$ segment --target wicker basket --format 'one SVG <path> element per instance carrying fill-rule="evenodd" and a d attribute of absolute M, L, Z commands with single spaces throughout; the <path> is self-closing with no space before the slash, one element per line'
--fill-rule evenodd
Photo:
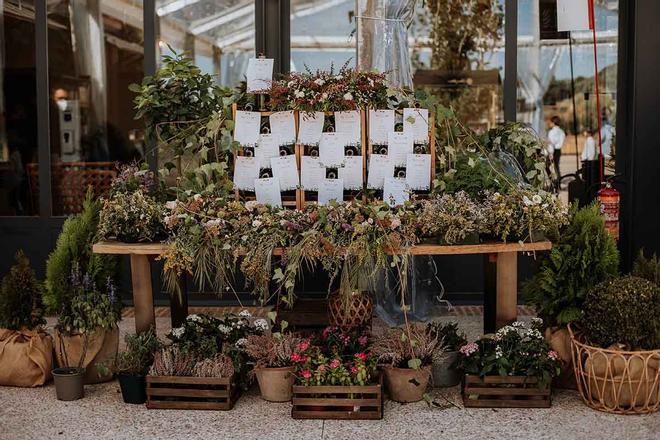
<path fill-rule="evenodd" d="M 340 328 L 346 331 L 362 326 L 370 324 L 373 310 L 373 302 L 371 296 L 366 292 L 360 292 L 358 291 L 352 292 L 350 298 L 343 299 L 339 294 L 339 291 L 335 291 L 330 297 L 328 301 L 328 310 L 329 324 Z"/>
<path fill-rule="evenodd" d="M 592 408 L 609 413 L 622 414 L 639 414 L 656 412 L 660 407 L 660 350 L 640 351 L 624 351 L 612 348 L 604 349 L 587 345 L 580 336 L 574 334 L 569 325 L 569 331 L 571 336 L 572 356 L 575 375 L 579 391 L 585 403 Z"/>

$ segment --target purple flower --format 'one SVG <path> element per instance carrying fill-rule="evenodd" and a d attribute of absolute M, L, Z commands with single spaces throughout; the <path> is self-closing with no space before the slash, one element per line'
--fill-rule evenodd
<path fill-rule="evenodd" d="M 112 280 L 109 276 L 106 281 L 106 287 L 109 300 L 111 304 L 116 304 L 118 300 L 117 290 L 115 285 Z"/>
<path fill-rule="evenodd" d="M 344 231 L 349 232 L 353 232 L 354 230 L 353 226 L 347 223 L 343 223 L 341 226 Z"/>

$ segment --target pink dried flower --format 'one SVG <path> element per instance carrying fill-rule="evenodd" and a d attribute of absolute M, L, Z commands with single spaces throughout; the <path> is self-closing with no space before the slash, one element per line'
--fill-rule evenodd
<path fill-rule="evenodd" d="M 558 360 L 559 358 L 559 356 L 557 352 L 553 350 L 550 350 L 547 354 L 549 359 L 554 360 Z"/>
<path fill-rule="evenodd" d="M 338 368 L 341 364 L 341 362 L 337 359 L 333 359 L 329 362 L 329 366 L 331 369 L 335 369 Z"/>
<path fill-rule="evenodd" d="M 367 345 L 368 341 L 368 336 L 364 335 L 358 338 L 358 341 L 359 345 L 363 347 Z"/>
<path fill-rule="evenodd" d="M 310 379 L 312 376 L 312 374 L 310 370 L 303 370 L 301 373 L 302 377 L 305 379 Z"/>
<path fill-rule="evenodd" d="M 459 350 L 460 353 L 467 357 L 476 352 L 480 350 L 477 344 L 473 342 L 462 346 Z"/>
<path fill-rule="evenodd" d="M 302 352 L 306 351 L 310 346 L 310 341 L 308 340 L 304 340 L 298 345 L 297 349 Z"/>
<path fill-rule="evenodd" d="M 324 372 L 326 370 L 326 366 L 324 365 L 320 365 L 317 367 L 317 371 L 320 372 Z"/>

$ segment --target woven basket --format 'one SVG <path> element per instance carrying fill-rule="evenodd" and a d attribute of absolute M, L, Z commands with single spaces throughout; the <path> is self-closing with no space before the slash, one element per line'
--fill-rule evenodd
<path fill-rule="evenodd" d="M 622 414 L 640 414 L 656 412 L 660 407 L 660 350 L 640 351 L 624 351 L 611 347 L 604 349 L 587 345 L 579 335 L 574 334 L 569 325 L 569 330 L 571 337 L 572 358 L 578 389 L 585 403 L 592 408 L 609 413 Z"/>
<path fill-rule="evenodd" d="M 373 309 L 373 302 L 370 295 L 366 292 L 355 291 L 351 293 L 350 298 L 342 298 L 338 290 L 329 296 L 328 307 L 329 325 L 336 326 L 346 331 L 366 325 L 370 325 Z"/>

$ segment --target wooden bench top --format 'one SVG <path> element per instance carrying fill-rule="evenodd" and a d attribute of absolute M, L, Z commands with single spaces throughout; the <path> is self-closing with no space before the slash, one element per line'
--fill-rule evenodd
<path fill-rule="evenodd" d="M 455 255 L 499 253 L 544 251 L 552 249 L 552 244 L 549 240 L 530 243 L 508 242 L 509 243 L 500 242 L 484 243 L 473 245 L 444 245 L 422 244 L 413 247 L 409 250 L 411 255 Z M 159 255 L 165 252 L 168 245 L 165 243 L 125 243 L 113 241 L 103 241 L 93 245 L 93 252 L 99 254 L 148 255 Z M 284 248 L 276 248 L 273 253 L 275 255 L 281 255 Z"/>

